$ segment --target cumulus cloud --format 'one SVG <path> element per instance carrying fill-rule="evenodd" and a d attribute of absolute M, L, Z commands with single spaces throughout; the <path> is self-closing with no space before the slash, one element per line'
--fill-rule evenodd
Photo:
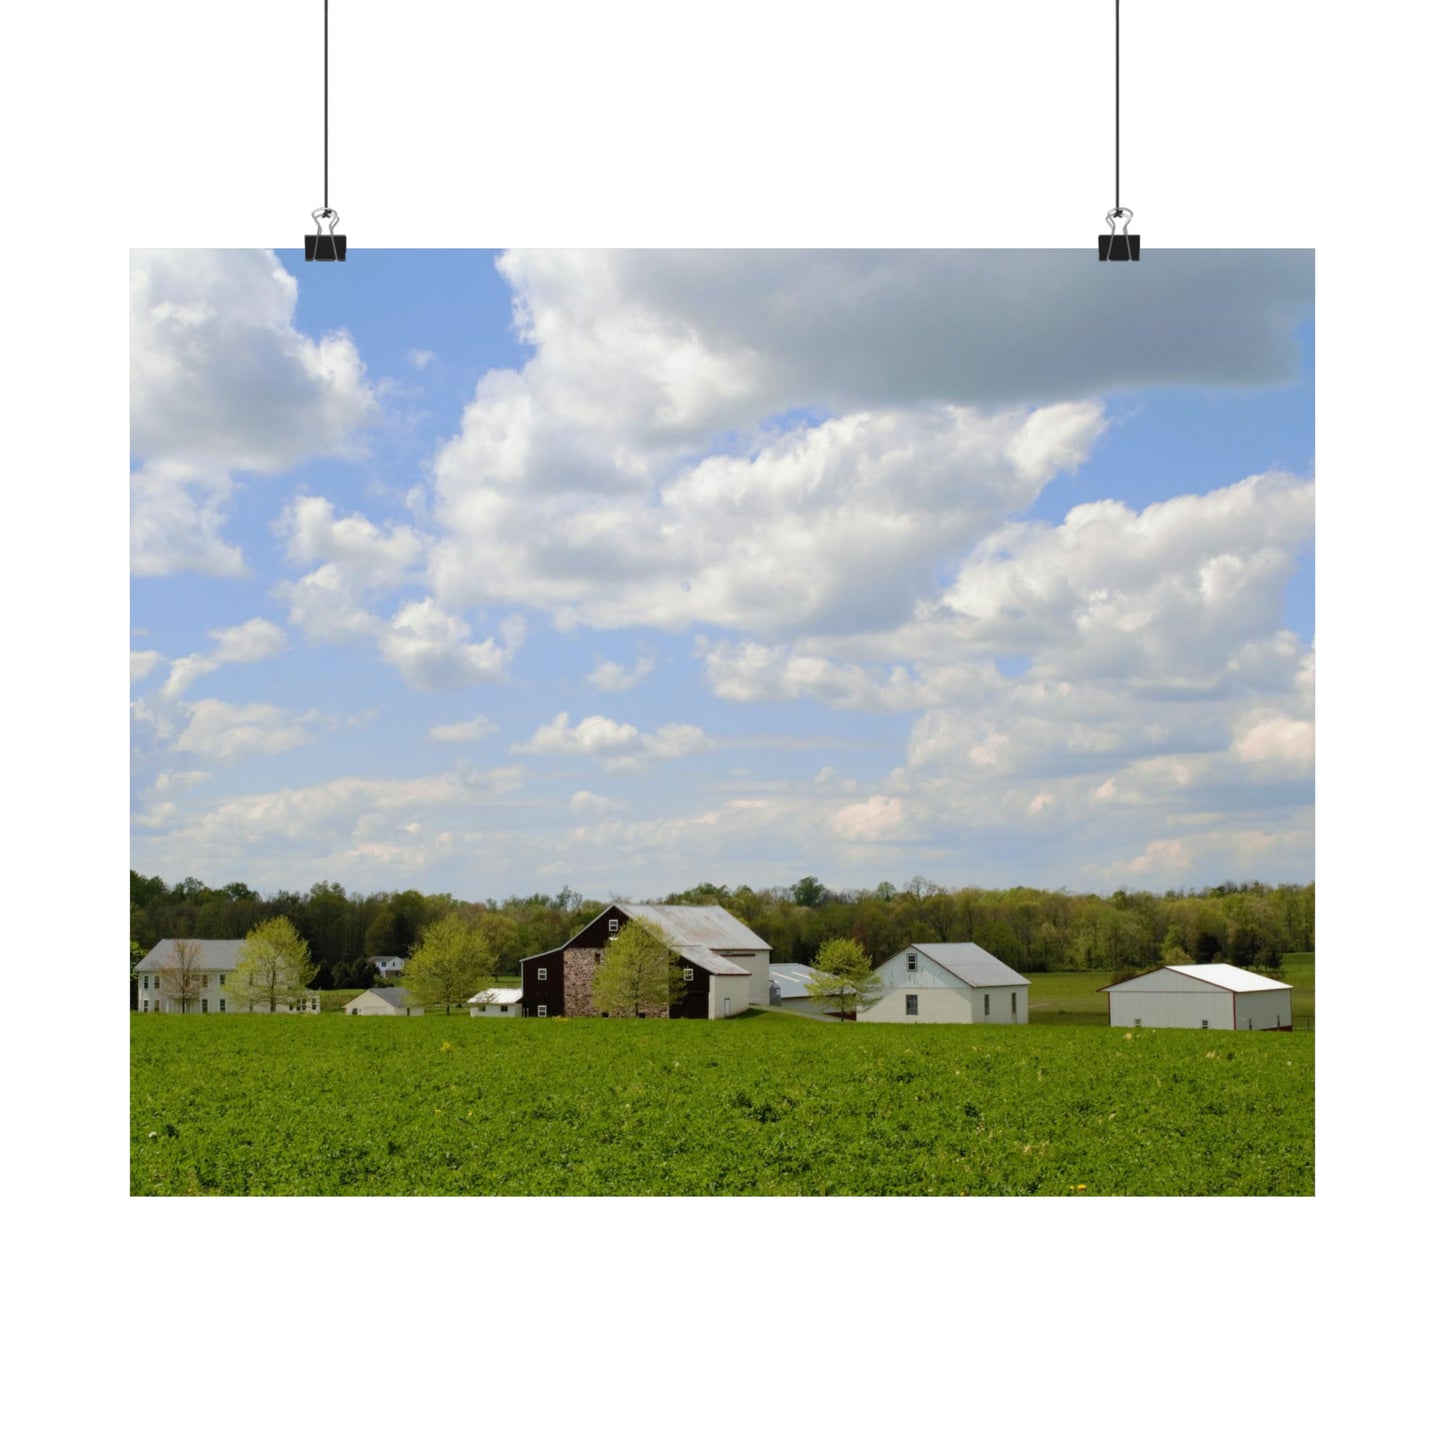
<path fill-rule="evenodd" d="M 172 662 L 167 679 L 161 690 L 162 699 L 171 701 L 181 696 L 193 682 L 227 664 L 246 664 L 264 661 L 279 654 L 287 646 L 287 636 L 283 629 L 269 620 L 257 617 L 236 626 L 211 630 L 208 634 L 217 644 L 210 652 L 189 654 Z"/>
<path fill-rule="evenodd" d="M 625 801 L 599 794 L 586 790 L 580 790 L 572 795 L 570 802 L 571 809 L 574 813 L 586 815 L 606 815 L 625 811 L 628 806 Z"/>
<path fill-rule="evenodd" d="M 357 349 L 344 332 L 313 339 L 293 326 L 297 284 L 269 251 L 132 251 L 131 264 L 131 450 L 141 463 L 132 478 L 132 570 L 137 575 L 156 576 L 188 570 L 235 577 L 246 570 L 239 550 L 221 536 L 237 473 L 275 474 L 309 455 L 342 452 L 373 411 L 374 402 Z"/>
<path fill-rule="evenodd" d="M 539 727 L 527 743 L 514 746 L 513 752 L 543 755 L 598 757 L 611 771 L 632 768 L 649 759 L 673 759 L 708 750 L 713 746 L 701 729 L 691 724 L 667 724 L 652 733 L 644 733 L 632 724 L 619 722 L 601 715 L 587 716 L 574 725 L 570 723 L 570 714 L 564 711 Z"/>
<path fill-rule="evenodd" d="M 378 637 L 381 656 L 396 669 L 410 686 L 423 690 L 453 690 L 500 681 L 525 632 L 519 619 L 510 619 L 501 629 L 501 640 L 491 636 L 480 642 L 471 642 L 471 628 L 465 621 L 441 608 L 432 597 L 401 606 Z"/>
<path fill-rule="evenodd" d="M 243 757 L 276 754 L 310 742 L 310 735 L 299 720 L 282 708 L 268 703 L 233 704 L 215 699 L 201 699 L 191 706 L 187 724 L 173 746 L 176 751 L 193 753 L 217 762 L 231 762 Z"/>
<path fill-rule="evenodd" d="M 631 668 L 612 660 L 599 660 L 598 664 L 588 676 L 588 681 L 601 690 L 609 692 L 627 691 L 652 671 L 656 661 L 650 654 L 640 653 Z"/>
<path fill-rule="evenodd" d="M 875 795 L 865 801 L 843 807 L 835 815 L 833 820 L 834 830 L 839 836 L 852 841 L 882 841 L 902 837 L 906 830 L 904 806 L 901 798 Z"/>
<path fill-rule="evenodd" d="M 163 659 L 162 653 L 155 650 L 132 651 L 130 653 L 130 679 L 132 684 L 144 679 Z"/>
<path fill-rule="evenodd" d="M 497 725 L 484 716 L 479 715 L 471 719 L 448 724 L 439 724 L 428 730 L 427 737 L 430 741 L 448 743 L 463 743 L 476 741 L 498 731 Z"/>

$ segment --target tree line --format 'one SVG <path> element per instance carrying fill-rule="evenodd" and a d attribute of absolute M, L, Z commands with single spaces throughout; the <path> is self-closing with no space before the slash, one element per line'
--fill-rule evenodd
<path fill-rule="evenodd" d="M 828 939 L 852 938 L 875 965 L 913 942 L 974 942 L 1022 973 L 1101 969 L 1115 973 L 1153 968 L 1163 960 L 1224 961 L 1248 968 L 1276 968 L 1285 952 L 1314 952 L 1314 886 L 1230 881 L 1205 889 L 1156 893 L 1122 890 L 1105 895 L 1024 887 L 951 889 L 921 877 L 867 889 L 833 890 L 811 875 L 790 886 L 757 889 L 705 884 L 648 901 L 672 904 L 719 904 L 772 944 L 774 961 L 812 964 Z M 516 975 L 521 958 L 558 947 L 612 901 L 585 898 L 574 890 L 474 901 L 416 891 L 355 893 L 332 881 L 317 882 L 305 894 L 285 889 L 265 896 L 239 881 L 215 889 L 191 877 L 173 885 L 131 871 L 131 942 L 141 955 L 163 938 L 244 938 L 269 918 L 287 917 L 308 948 L 319 988 L 368 987 L 375 979 L 368 959 L 381 954 L 409 958 L 431 924 L 454 916 L 476 927 L 501 974 Z"/>

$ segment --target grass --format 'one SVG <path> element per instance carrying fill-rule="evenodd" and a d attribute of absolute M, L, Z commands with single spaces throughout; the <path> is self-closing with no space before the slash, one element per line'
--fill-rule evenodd
<path fill-rule="evenodd" d="M 756 1013 L 731 1022 L 573 1020 L 371 1019 L 346 1016 L 132 1016 L 132 1194 L 749 1195 L 1309 1194 L 1313 1192 L 1313 1034 L 1200 1035 L 1195 1031 L 862 1025 L 822 1028 L 779 1013 Z"/>

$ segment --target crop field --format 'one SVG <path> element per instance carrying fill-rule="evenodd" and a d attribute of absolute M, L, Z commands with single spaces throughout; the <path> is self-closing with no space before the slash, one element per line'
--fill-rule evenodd
<path fill-rule="evenodd" d="M 391 1195 L 1308 1195 L 1314 1189 L 1313 1036 L 990 1026 L 826 1025 L 768 1012 L 728 1022 L 287 1016 L 132 1015 L 132 1194 Z"/>

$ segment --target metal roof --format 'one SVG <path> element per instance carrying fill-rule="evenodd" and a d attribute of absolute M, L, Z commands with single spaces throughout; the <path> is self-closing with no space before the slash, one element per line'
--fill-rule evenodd
<path fill-rule="evenodd" d="M 467 1000 L 468 1004 L 489 1005 L 509 1005 L 521 1002 L 524 992 L 519 988 L 498 988 L 481 991 Z"/>
<path fill-rule="evenodd" d="M 709 949 L 689 944 L 673 944 L 673 950 L 686 960 L 715 975 L 733 975 L 750 976 L 751 970 Z"/>
<path fill-rule="evenodd" d="M 715 950 L 770 951 L 771 946 L 723 907 L 716 905 L 659 905 L 619 902 L 615 905 L 630 917 L 652 923 L 661 930 L 675 949 L 684 944 Z"/>
<path fill-rule="evenodd" d="M 906 951 L 920 952 L 971 987 L 1000 986 L 1029 986 L 1028 979 L 974 943 L 914 943 Z"/>
<path fill-rule="evenodd" d="M 244 944 L 244 939 L 227 940 L 179 940 L 195 944 L 201 951 L 195 967 L 204 972 L 228 971 L 235 968 L 239 953 Z M 173 948 L 177 940 L 163 938 L 135 967 L 134 972 L 158 972 L 173 962 Z"/>
<path fill-rule="evenodd" d="M 1273 980 L 1230 964 L 1207 964 L 1173 965 L 1150 972 L 1174 972 L 1234 993 L 1292 989 L 1292 985 L 1279 981 Z M 1144 974 L 1137 977 L 1142 978 L 1150 976 Z"/>
<path fill-rule="evenodd" d="M 420 1006 L 418 1001 L 409 992 L 406 988 L 398 986 L 368 989 L 366 993 L 357 997 L 363 997 L 367 994 L 379 998 L 396 1007 L 411 1007 Z"/>
<path fill-rule="evenodd" d="M 772 965 L 769 970 L 770 983 L 777 985 L 783 999 L 808 997 L 806 982 L 815 975 L 815 970 L 812 966 L 797 964 Z"/>

